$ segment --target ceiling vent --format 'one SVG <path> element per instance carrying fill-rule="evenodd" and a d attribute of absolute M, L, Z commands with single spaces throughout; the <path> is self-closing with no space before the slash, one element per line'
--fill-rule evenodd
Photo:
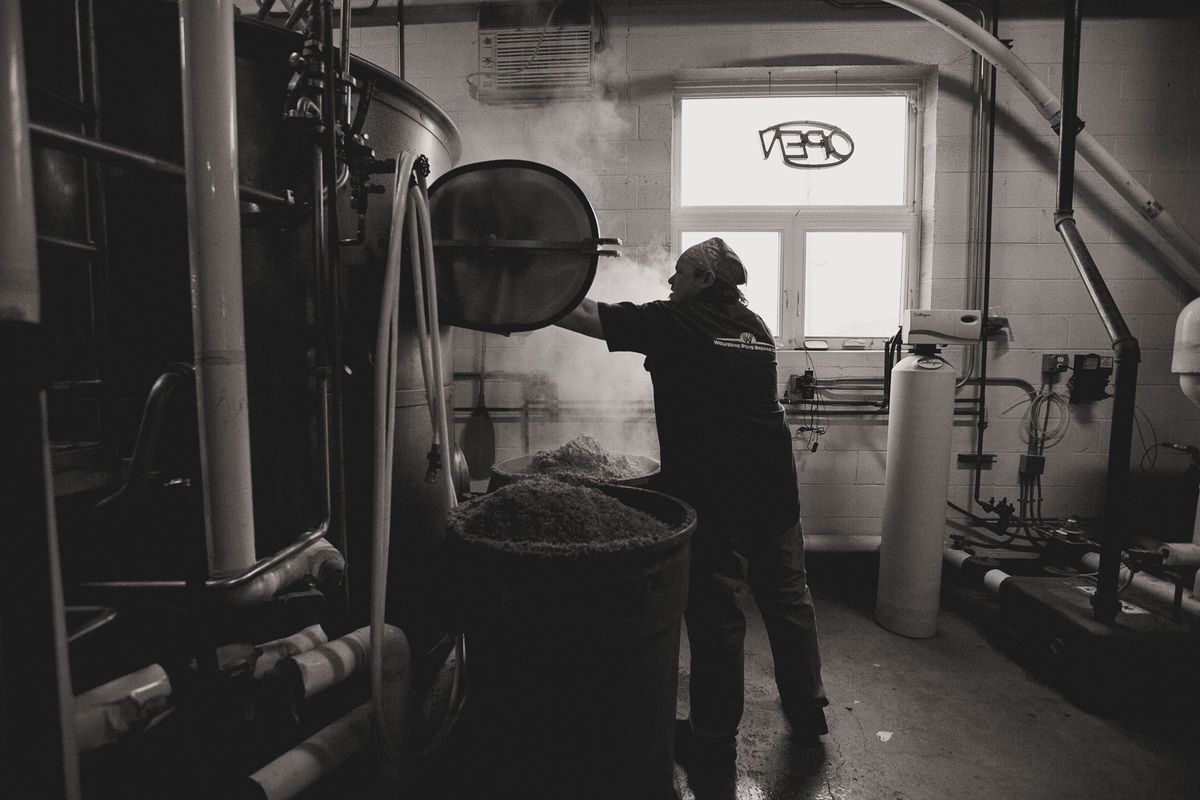
<path fill-rule="evenodd" d="M 594 34 L 589 5 L 571 9 L 564 3 L 550 8 L 531 24 L 515 18 L 513 14 L 498 13 L 495 6 L 481 6 L 478 37 L 478 71 L 473 86 L 476 99 L 490 103 L 517 103 L 585 96 L 592 93 L 594 85 L 593 72 Z"/>

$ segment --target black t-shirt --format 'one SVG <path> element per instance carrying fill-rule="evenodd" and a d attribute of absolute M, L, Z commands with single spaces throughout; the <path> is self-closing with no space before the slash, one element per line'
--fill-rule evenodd
<path fill-rule="evenodd" d="M 645 354 L 652 380 L 662 468 L 660 488 L 694 505 L 704 525 L 773 533 L 794 523 L 799 517 L 798 492 L 790 432 L 778 395 L 774 339 L 762 319 L 740 303 L 654 301 L 640 306 L 632 303 L 598 304 L 600 322 L 610 351 L 631 351 Z"/>

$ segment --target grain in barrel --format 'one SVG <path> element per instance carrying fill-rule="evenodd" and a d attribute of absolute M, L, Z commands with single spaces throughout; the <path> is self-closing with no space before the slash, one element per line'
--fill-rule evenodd
<path fill-rule="evenodd" d="M 670 537 L 675 531 L 671 526 L 651 515 L 633 508 L 598 489 L 541 476 L 534 476 L 503 487 L 454 509 L 450 514 L 448 524 L 451 534 L 462 540 L 501 550 L 534 554 L 573 556 L 633 550 Z"/>

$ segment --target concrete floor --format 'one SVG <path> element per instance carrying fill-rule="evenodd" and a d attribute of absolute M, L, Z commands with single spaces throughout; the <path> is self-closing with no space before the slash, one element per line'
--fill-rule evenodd
<path fill-rule="evenodd" d="M 746 709 L 739 737 L 737 792 L 720 800 L 952 800 L 1200 798 L 1200 751 L 1195 733 L 1196 712 L 1175 704 L 1121 717 L 1101 717 L 1078 709 L 1039 677 L 1021 666 L 1022 654 L 999 629 L 998 600 L 947 575 L 937 636 L 915 641 L 889 633 L 872 621 L 875 565 L 871 556 L 813 555 L 808 560 L 822 637 L 823 675 L 831 703 L 826 711 L 830 729 L 823 751 L 800 751 L 791 745 L 779 706 L 765 631 L 751 602 L 748 616 Z M 679 717 L 688 713 L 686 641 L 680 671 Z M 677 766 L 683 800 L 709 800 L 710 794 L 695 795 Z"/>

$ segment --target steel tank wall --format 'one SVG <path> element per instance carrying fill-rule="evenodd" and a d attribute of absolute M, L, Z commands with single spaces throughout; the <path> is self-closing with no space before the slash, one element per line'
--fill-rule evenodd
<path fill-rule="evenodd" d="M 311 211 L 299 209 L 293 213 L 242 214 L 242 238 L 254 512 L 259 556 L 274 552 L 321 517 L 320 429 L 312 367 L 316 295 Z M 193 361 L 184 188 L 135 170 L 104 168 L 109 274 L 98 292 L 108 309 L 106 389 L 122 425 L 118 449 L 127 455 L 146 391 L 168 363 Z M 99 138 L 177 163 L 183 162 L 177 5 L 159 0 L 119 0 L 96 4 L 97 67 L 101 101 Z M 365 620 L 371 471 L 371 354 L 390 222 L 392 175 L 374 178 L 387 191 L 370 197 L 366 242 L 339 248 L 344 333 L 346 482 L 352 601 Z M 312 193 L 311 147 L 283 127 L 290 52 L 302 49 L 302 35 L 241 17 L 236 26 L 239 182 L 277 194 L 290 187 L 300 198 Z M 422 399 L 398 413 L 395 519 L 403 540 L 396 561 L 415 557 L 410 547 L 438 540 L 444 525 L 445 500 L 424 478 L 432 429 L 426 412 L 411 296 L 411 274 L 406 266 L 403 284 L 398 397 Z M 425 95 L 376 66 L 354 60 L 353 75 L 375 89 L 364 129 L 379 158 L 392 158 L 403 148 L 428 157 L 432 180 L 452 167 L 460 154 L 459 135 L 450 119 Z M 346 186 L 336 195 L 341 237 L 353 236 L 356 225 Z M 447 396 L 453 381 L 448 358 L 440 381 Z M 39 204 L 54 207 L 53 184 L 47 183 Z M 51 170 L 60 158 L 47 149 L 38 151 Z M 448 329 L 443 330 L 443 350 L 451 352 Z"/>

